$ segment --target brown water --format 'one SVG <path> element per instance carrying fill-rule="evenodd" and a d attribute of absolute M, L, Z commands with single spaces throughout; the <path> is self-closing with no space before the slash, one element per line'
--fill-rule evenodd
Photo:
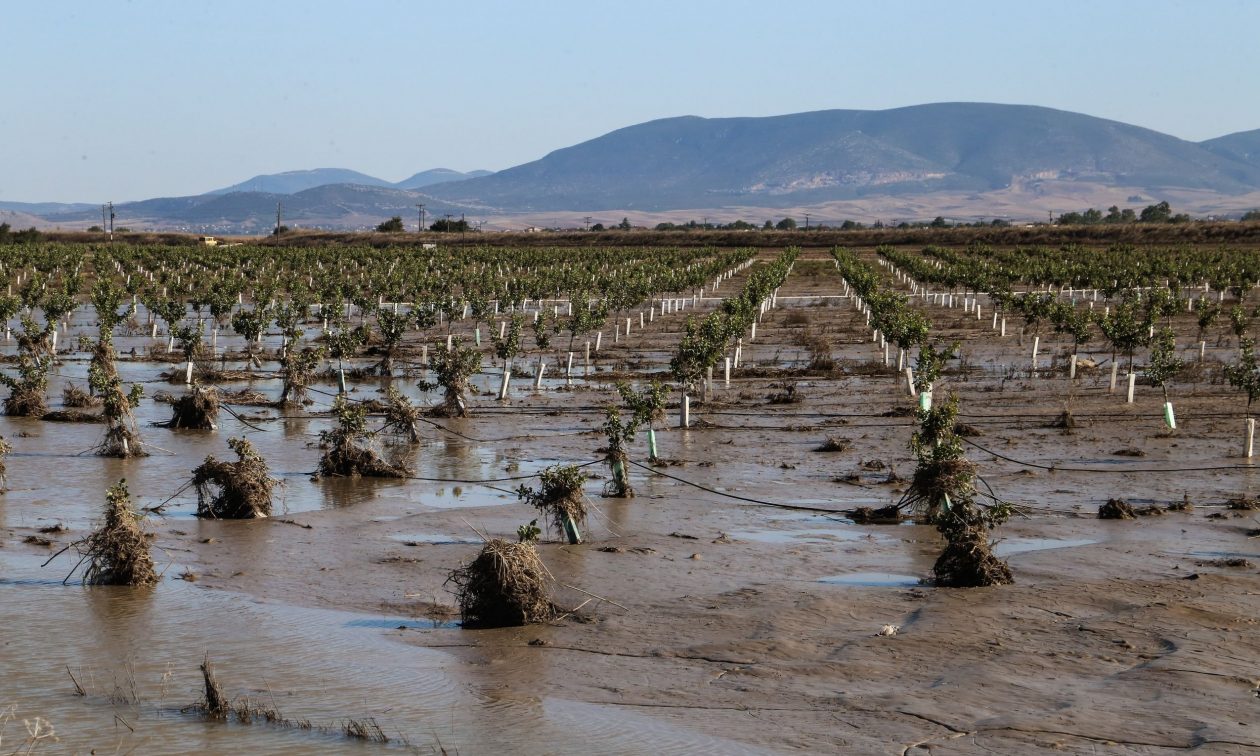
<path fill-rule="evenodd" d="M 0 745 L 19 743 L 27 736 L 22 721 L 42 717 L 54 727 L 58 741 L 37 743 L 39 750 L 157 753 L 291 753 L 295 751 L 400 748 L 428 752 L 442 747 L 463 753 L 505 752 L 587 753 L 597 741 L 601 752 L 752 753 L 746 746 L 646 715 L 595 704 L 530 695 L 529 678 L 547 664 L 530 653 L 477 664 L 444 651 L 400 642 L 401 633 L 437 633 L 434 645 L 466 645 L 466 634 L 452 622 L 298 607 L 178 580 L 193 558 L 169 533 L 231 539 L 246 568 L 266 562 L 280 525 L 198 522 L 194 494 L 183 490 L 148 525 L 159 534 L 154 554 L 165 577 L 155 589 L 84 588 L 74 579 L 61 583 L 76 561 L 69 552 L 42 568 L 46 555 L 12 537 L 13 548 L 0 549 L 0 596 L 5 628 L 0 646 L 0 719 L 13 715 L 0 735 Z M 0 417 L 0 434 L 17 443 L 9 462 L 9 491 L 0 501 L 0 531 L 29 530 L 62 523 L 70 532 L 55 536 L 57 547 L 86 534 L 98 517 L 106 485 L 125 477 L 137 506 L 154 506 L 179 492 L 193 465 L 208 454 L 231 457 L 223 442 L 229 435 L 247 434 L 281 480 L 276 514 L 346 507 L 380 523 L 435 509 L 493 507 L 517 501 L 509 492 L 481 486 L 383 481 L 310 480 L 325 419 L 296 417 L 264 424 L 260 433 L 222 412 L 219 432 L 174 432 L 146 426 L 169 417 L 169 407 L 146 398 L 136 412 L 152 457 L 128 460 L 105 459 L 90 454 L 104 427 Z M 553 460 L 525 460 L 503 449 L 448 435 L 427 441 L 407 457 L 419 477 L 480 479 L 507 476 L 507 463 L 518 459 L 518 474 L 535 471 Z M 182 710 L 202 697 L 199 663 L 208 654 L 227 693 L 273 707 L 290 720 L 308 720 L 311 730 L 270 725 L 209 722 Z M 392 741 L 383 745 L 346 739 L 340 730 L 347 719 L 374 719 Z M 85 386 L 86 362 L 65 360 L 48 390 L 53 407 L 68 379 Z M 149 394 L 169 387 L 153 380 L 159 364 L 120 363 L 123 380 L 146 381 Z M 409 537 L 433 543 L 469 541 L 468 537 L 418 533 Z M 540 416 L 536 430 L 525 419 L 521 434 L 554 432 L 554 422 Z M 260 379 L 252 387 L 276 396 L 280 383 Z M 317 394 L 313 411 L 327 407 L 328 397 Z M 274 417 L 276 410 L 247 408 L 248 413 Z M 72 676 L 88 691 L 75 696 Z M 413 385 L 397 382 L 419 399 Z"/>

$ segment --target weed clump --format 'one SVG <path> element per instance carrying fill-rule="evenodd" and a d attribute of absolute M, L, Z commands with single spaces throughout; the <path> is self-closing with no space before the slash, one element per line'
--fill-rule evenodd
<path fill-rule="evenodd" d="M 141 529 L 140 524 L 142 517 L 131 508 L 129 493 L 124 480 L 120 480 L 118 484 L 108 489 L 106 496 L 105 519 L 102 527 L 75 545 L 88 564 L 82 579 L 85 585 L 148 585 L 156 583 L 159 578 L 149 551 L 150 535 Z"/>
<path fill-rule="evenodd" d="M 86 391 L 73 383 L 69 383 L 63 390 L 63 406 L 67 408 L 88 408 L 96 406 L 100 404 L 100 400 L 92 396 Z"/>
<path fill-rule="evenodd" d="M 842 452 L 847 450 L 852 445 L 850 440 L 838 437 L 828 436 L 824 442 L 814 449 L 815 452 Z"/>
<path fill-rule="evenodd" d="M 235 462 L 222 462 L 209 455 L 202 464 L 193 470 L 193 484 L 197 490 L 198 500 L 197 516 L 218 519 L 244 519 L 268 517 L 272 511 L 272 492 L 275 482 L 270 476 L 266 462 L 245 438 L 233 438 L 226 442 L 239 459 Z"/>
<path fill-rule="evenodd" d="M 1098 519 L 1117 519 L 1121 520 L 1130 519 L 1135 519 L 1137 514 L 1133 507 L 1127 502 L 1122 499 L 1113 498 L 1108 500 L 1105 504 L 1101 505 L 1098 511 Z"/>
<path fill-rule="evenodd" d="M 175 429 L 180 428 L 186 429 L 213 430 L 217 428 L 216 420 L 219 408 L 219 399 L 216 390 L 195 384 L 190 391 L 172 402 L 172 418 L 167 422 L 162 424 L 163 427 Z"/>
<path fill-rule="evenodd" d="M 496 627 L 517 626 L 545 621 L 555 616 L 556 608 L 548 596 L 546 582 L 550 575 L 532 543 L 524 542 L 514 543 L 501 539 L 491 539 L 471 562 L 453 571 L 446 582 L 454 585 L 463 624 L 467 627 Z"/>

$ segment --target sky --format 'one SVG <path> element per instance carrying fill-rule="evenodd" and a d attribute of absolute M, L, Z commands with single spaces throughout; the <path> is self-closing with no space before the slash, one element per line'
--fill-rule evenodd
<path fill-rule="evenodd" d="M 672 116 L 761 116 L 828 109 L 881 109 L 941 101 L 974 101 L 1040 105 L 1118 120 L 1196 141 L 1260 127 L 1255 75 L 1260 71 L 1260 3 L 1252 0 L 996 2 L 985 0 L 885 0 L 879 3 L 832 0 L 513 1 L 291 0 L 9 0 L 1 16 L 0 201 L 95 203 L 198 194 L 266 173 L 325 167 L 351 168 L 393 182 L 429 168 L 500 170 L 629 125 Z"/>

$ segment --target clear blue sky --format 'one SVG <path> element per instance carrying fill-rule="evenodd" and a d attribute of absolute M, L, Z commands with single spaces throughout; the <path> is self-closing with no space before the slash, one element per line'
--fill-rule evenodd
<path fill-rule="evenodd" d="M 383 0 L 337 3 L 318 0 L 10 0 L 0 16 L 4 106 L 0 106 L 0 200 L 105 202 L 199 193 L 267 172 L 341 166 L 395 181 L 428 167 L 503 169 L 624 126 L 673 115 L 756 116 L 836 108 L 877 109 L 940 101 L 983 101 L 1042 105 L 1130 122 L 1194 141 L 1259 127 L 1260 2 L 1237 0 L 1030 3 L 1025 1 L 909 0 L 880 2 L 699 0 L 434 2 Z"/>

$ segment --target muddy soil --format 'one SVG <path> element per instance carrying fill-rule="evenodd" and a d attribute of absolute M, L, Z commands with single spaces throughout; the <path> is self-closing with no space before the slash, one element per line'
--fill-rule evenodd
<path fill-rule="evenodd" d="M 958 393 L 970 456 L 994 494 L 1021 505 L 1023 514 L 994 532 L 999 556 L 1009 559 L 1016 585 L 972 590 L 935 588 L 926 581 L 942 543 L 924 524 L 855 526 L 842 511 L 896 502 L 911 472 L 912 399 L 821 252 L 804 254 L 725 387 L 719 363 L 709 401 L 692 403 L 692 428 L 678 429 L 676 406 L 656 429 L 663 465 L 650 466 L 642 433 L 631 448 L 633 499 L 603 498 L 601 408 L 616 397 L 609 379 L 662 377 L 685 316 L 717 304 L 709 298 L 621 333 L 606 332 L 588 380 L 579 355 L 571 382 L 551 367 L 540 391 L 522 376 L 507 402 L 496 401 L 498 378 L 488 360 L 470 418 L 426 423 L 423 443 L 402 453 L 416 472 L 408 481 L 311 479 L 334 384 L 322 383 L 305 413 L 241 407 L 213 432 L 141 429 L 155 455 L 127 462 L 86 456 L 102 428 L 0 417 L 0 434 L 13 443 L 8 492 L 0 501 L 0 591 L 13 621 L 0 648 L 0 705 L 16 707 L 6 746 L 22 717 L 46 716 L 58 727 L 59 747 L 279 752 L 355 746 L 337 733 L 196 722 L 177 708 L 196 698 L 196 666 L 207 652 L 222 657 L 218 675 L 253 697 L 278 697 L 284 714 L 327 723 L 371 715 L 395 736 L 385 747 L 543 753 L 635 752 L 1074 753 L 1245 753 L 1260 750 L 1259 516 L 1226 502 L 1256 495 L 1260 482 L 1242 452 L 1246 401 L 1220 381 L 1232 345 L 1212 339 L 1204 362 L 1172 386 L 1178 429 L 1165 428 L 1160 390 L 1138 382 L 1134 403 L 1109 390 L 1110 356 L 1098 345 L 1100 367 L 1068 380 L 1065 345 L 1042 333 L 1039 370 L 1031 372 L 1031 338 L 993 333 L 986 300 L 981 316 L 916 300 L 946 339 L 962 339 L 964 360 L 935 390 Z M 507 538 L 535 516 L 511 491 L 547 464 L 591 462 L 587 493 L 596 511 L 580 546 L 546 533 L 539 552 L 556 579 L 556 600 L 576 611 L 545 625 L 495 630 L 460 629 L 445 577 L 480 549 L 480 534 Z M 60 586 L 72 561 L 39 562 L 91 529 L 107 486 L 124 475 L 139 505 L 164 505 L 149 520 L 166 580 L 152 596 Z M 227 457 L 225 438 L 245 432 L 283 482 L 274 519 L 243 522 L 197 521 L 192 491 L 177 492 L 206 454 Z M 138 355 L 121 366 L 125 380 L 158 380 L 147 333 L 119 346 Z M 1098 506 L 1121 497 L 1140 510 L 1190 502 L 1194 507 L 1124 521 L 1098 520 Z M 51 392 L 53 408 L 66 379 L 82 383 L 83 355 L 66 354 Z M 829 342 L 834 370 L 810 372 L 810 342 Z M 73 697 L 66 666 L 99 681 L 86 697 Z M 135 701 L 114 701 L 109 683 L 130 669 Z M 356 398 L 376 398 L 385 380 L 354 381 Z M 169 407 L 145 399 L 141 420 L 165 420 Z M 278 381 L 232 383 L 278 397 Z M 403 377 L 392 380 L 417 401 L 435 402 Z M 829 437 L 851 442 L 840 452 L 814 451 Z M 1054 425 L 1067 407 L 1076 422 L 1070 433 Z M 1184 337 L 1185 357 L 1197 364 L 1198 344 Z M 707 297 L 738 292 L 738 276 Z M 790 383 L 795 402 L 771 402 Z"/>

